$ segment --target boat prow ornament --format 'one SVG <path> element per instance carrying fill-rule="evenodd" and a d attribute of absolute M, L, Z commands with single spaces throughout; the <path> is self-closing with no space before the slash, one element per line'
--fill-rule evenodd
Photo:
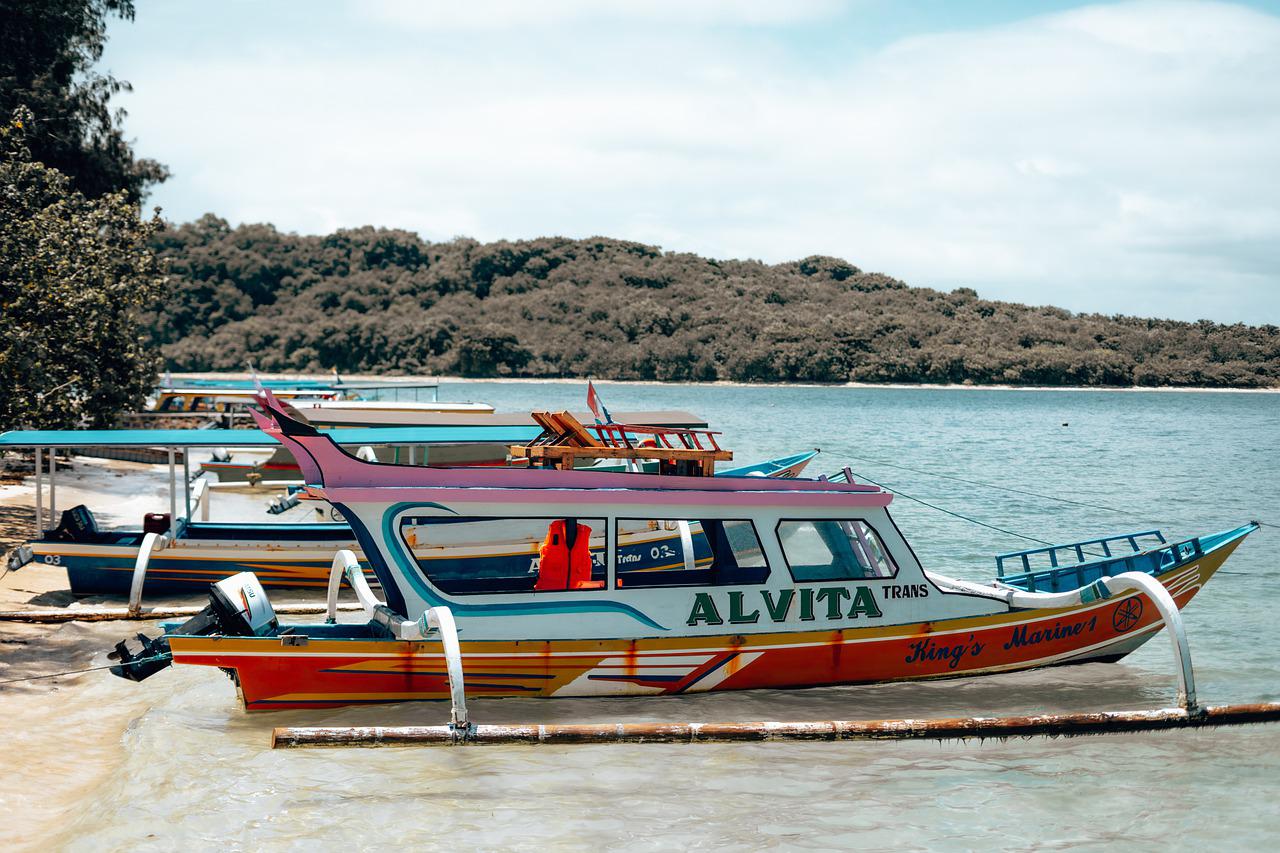
<path fill-rule="evenodd" d="M 852 478 L 793 479 L 707 476 L 721 449 L 712 436 L 698 434 L 699 445 L 646 448 L 674 463 L 661 476 L 583 469 L 646 437 L 620 424 L 585 425 L 547 414 L 543 439 L 522 446 L 530 467 L 437 469 L 359 460 L 315 428 L 289 418 L 265 392 L 258 424 L 294 454 L 305 473 L 307 497 L 328 501 L 350 525 L 384 598 L 375 598 L 355 554 L 340 550 L 330 568 L 328 622 L 284 625 L 259 618 L 232 618 L 216 595 L 207 613 L 166 632 L 142 651 L 178 663 L 230 670 L 248 711 L 450 699 L 454 723 L 438 728 L 277 732 L 276 745 L 352 743 L 562 742 L 875 737 L 958 737 L 1088 733 L 1253 722 L 1280 718 L 1280 704 L 1203 708 L 1197 703 L 1188 644 L 1179 615 L 1257 524 L 1169 543 L 1157 530 L 1127 533 L 999 556 L 994 580 L 983 585 L 926 571 L 890 516 L 892 493 Z M 483 727 L 467 721 L 466 697 L 566 697 L 678 695 L 718 690 L 783 689 L 976 676 L 1064 664 L 1120 660 L 1163 631 L 1171 637 L 1179 686 L 1179 707 L 1160 711 L 965 720 L 734 724 L 651 727 Z M 368 619 L 356 625 L 332 619 L 342 582 L 352 586 Z M 462 682 L 471 667 L 484 672 L 483 681 Z"/>

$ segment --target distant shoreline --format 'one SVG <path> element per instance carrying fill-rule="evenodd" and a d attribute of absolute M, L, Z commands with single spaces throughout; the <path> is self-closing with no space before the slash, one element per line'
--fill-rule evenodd
<path fill-rule="evenodd" d="M 1051 391 L 1118 392 L 1275 394 L 1280 392 L 1280 387 L 1258 388 L 1240 388 L 1209 386 L 1040 386 L 985 384 L 885 383 L 850 382 L 844 383 L 766 382 L 740 382 L 724 380 L 709 382 L 688 381 L 670 382 L 655 380 L 622 380 L 588 377 L 555 378 L 539 377 L 496 377 L 474 378 L 448 375 L 434 376 L 425 375 L 341 374 L 344 379 L 363 381 L 398 379 L 431 381 L 442 383 L 489 383 L 544 384 L 586 383 L 589 378 L 604 385 L 769 388 L 840 388 L 863 389 L 996 391 L 1035 392 Z M 253 374 L 241 372 L 175 372 L 173 376 L 206 379 L 251 379 Z M 260 373 L 258 377 L 268 380 L 323 379 L 332 375 L 328 373 Z"/>

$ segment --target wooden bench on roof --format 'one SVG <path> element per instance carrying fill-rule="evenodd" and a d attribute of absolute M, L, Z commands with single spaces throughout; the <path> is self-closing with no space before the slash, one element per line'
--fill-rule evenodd
<path fill-rule="evenodd" d="M 660 474 L 674 474 L 694 476 L 713 476 L 716 462 L 733 460 L 732 452 L 721 448 L 715 439 L 720 433 L 709 430 L 622 424 L 584 425 L 567 411 L 557 412 L 532 412 L 532 418 L 544 431 L 530 444 L 509 447 L 512 459 L 524 459 L 532 466 L 568 470 L 577 467 L 579 461 L 589 462 L 601 459 L 657 460 Z"/>

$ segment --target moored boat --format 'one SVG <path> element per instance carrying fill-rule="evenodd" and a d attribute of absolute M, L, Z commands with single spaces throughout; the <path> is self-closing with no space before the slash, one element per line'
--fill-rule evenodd
<path fill-rule="evenodd" d="M 278 523 L 207 521 L 208 483 L 197 482 L 193 495 L 173 502 L 170 516 L 151 516 L 141 528 L 100 529 L 88 508 L 78 506 L 63 513 L 59 524 L 46 529 L 26 546 L 34 561 L 65 569 L 73 594 L 129 594 L 148 531 L 162 535 L 155 550 L 150 550 L 140 592 L 145 595 L 203 592 L 211 582 L 245 571 L 253 571 L 268 588 L 324 588 L 334 551 L 350 549 L 365 563 L 361 547 L 348 525 L 339 520 Z M 432 459 L 439 448 L 460 452 L 470 447 L 506 447 L 537 438 L 540 429 L 530 426 L 440 426 L 386 429 L 344 429 L 333 434 L 351 447 L 396 448 L 390 458 Z M 535 582 L 539 551 L 547 530 L 509 530 L 486 541 L 483 536 L 464 553 L 455 553 L 457 585 L 482 585 L 504 575 L 530 587 Z M 220 441 L 245 443 L 257 447 L 274 440 L 254 431 L 170 431 L 97 431 L 88 437 L 80 432 L 7 433 L 0 437 L 0 446 L 23 446 L 29 443 L 68 447 L 90 439 L 123 449 L 142 444 L 188 448 L 209 447 Z M 623 537 L 624 559 L 637 570 L 650 570 L 668 561 L 673 538 L 683 560 L 685 540 L 671 530 L 660 536 L 638 528 Z M 817 454 L 813 451 L 723 471 L 724 476 L 782 476 L 800 470 Z M 702 530 L 695 525 L 686 533 L 691 560 L 705 560 Z M 439 550 L 424 542 L 419 559 L 434 559 Z M 593 545 L 593 560 L 604 565 L 604 543 Z M 290 474 L 267 471 L 266 480 Z M 682 414 L 685 421 L 697 421 L 694 416 Z"/>
<path fill-rule="evenodd" d="M 667 694 L 749 688 L 789 688 L 973 675 L 1092 660 L 1117 661 L 1149 639 L 1160 626 L 1164 597 L 1184 608 L 1256 525 L 1170 543 L 1130 533 L 1013 555 L 1027 571 L 980 585 L 926 571 L 888 512 L 893 496 L 875 485 L 819 479 L 723 478 L 681 474 L 648 477 L 577 470 L 428 469 L 366 463 L 343 452 L 329 437 L 284 415 L 268 398 L 266 429 L 303 460 L 308 493 L 339 508 L 354 530 L 387 599 L 368 624 L 276 625 L 269 618 L 252 631 L 166 626 L 165 636 L 146 647 L 145 667 L 156 668 L 157 655 L 176 663 L 215 666 L 231 672 L 247 709 L 318 707 L 450 697 L 446 650 L 425 636 L 434 612 L 446 609 L 458 621 L 466 693 L 479 696 L 579 696 Z M 519 587 L 503 575 L 478 588 L 455 585 L 458 563 L 451 552 L 491 539 L 498 522 L 547 529 L 537 579 Z M 624 544 L 629 530 L 697 524 L 707 544 L 705 559 L 675 558 L 654 571 L 632 571 Z M 138 656 L 122 648 L 120 675 L 146 677 Z M 418 560 L 416 551 L 423 545 L 440 548 L 438 560 Z M 603 566 L 593 567 L 592 539 L 602 548 Z M 586 573 L 592 583 L 576 585 L 571 580 Z"/>

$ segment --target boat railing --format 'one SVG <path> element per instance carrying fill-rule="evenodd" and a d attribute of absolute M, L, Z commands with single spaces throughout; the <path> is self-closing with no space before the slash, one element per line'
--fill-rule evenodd
<path fill-rule="evenodd" d="M 997 576 L 1001 578 L 1005 577 L 1005 561 L 1015 560 L 1021 563 L 1022 574 L 1036 571 L 1031 564 L 1031 558 L 1046 555 L 1049 561 L 1049 569 L 1055 569 L 1065 565 L 1090 563 L 1122 556 L 1142 553 L 1147 549 L 1139 540 L 1153 536 L 1161 546 L 1168 543 L 1161 531 L 1153 529 L 1066 544 L 1056 545 L 1005 553 L 996 556 Z M 1118 554 L 1113 552 L 1113 546 L 1120 546 Z"/>
<path fill-rule="evenodd" d="M 1035 570 L 1015 575 L 1002 576 L 1001 580 L 1006 584 L 1033 592 L 1055 592 L 1092 583 L 1105 576 L 1129 572 L 1156 575 L 1175 565 L 1195 559 L 1205 554 L 1199 537 L 1167 545 L 1157 549 L 1119 555 L 1071 565 Z"/>

